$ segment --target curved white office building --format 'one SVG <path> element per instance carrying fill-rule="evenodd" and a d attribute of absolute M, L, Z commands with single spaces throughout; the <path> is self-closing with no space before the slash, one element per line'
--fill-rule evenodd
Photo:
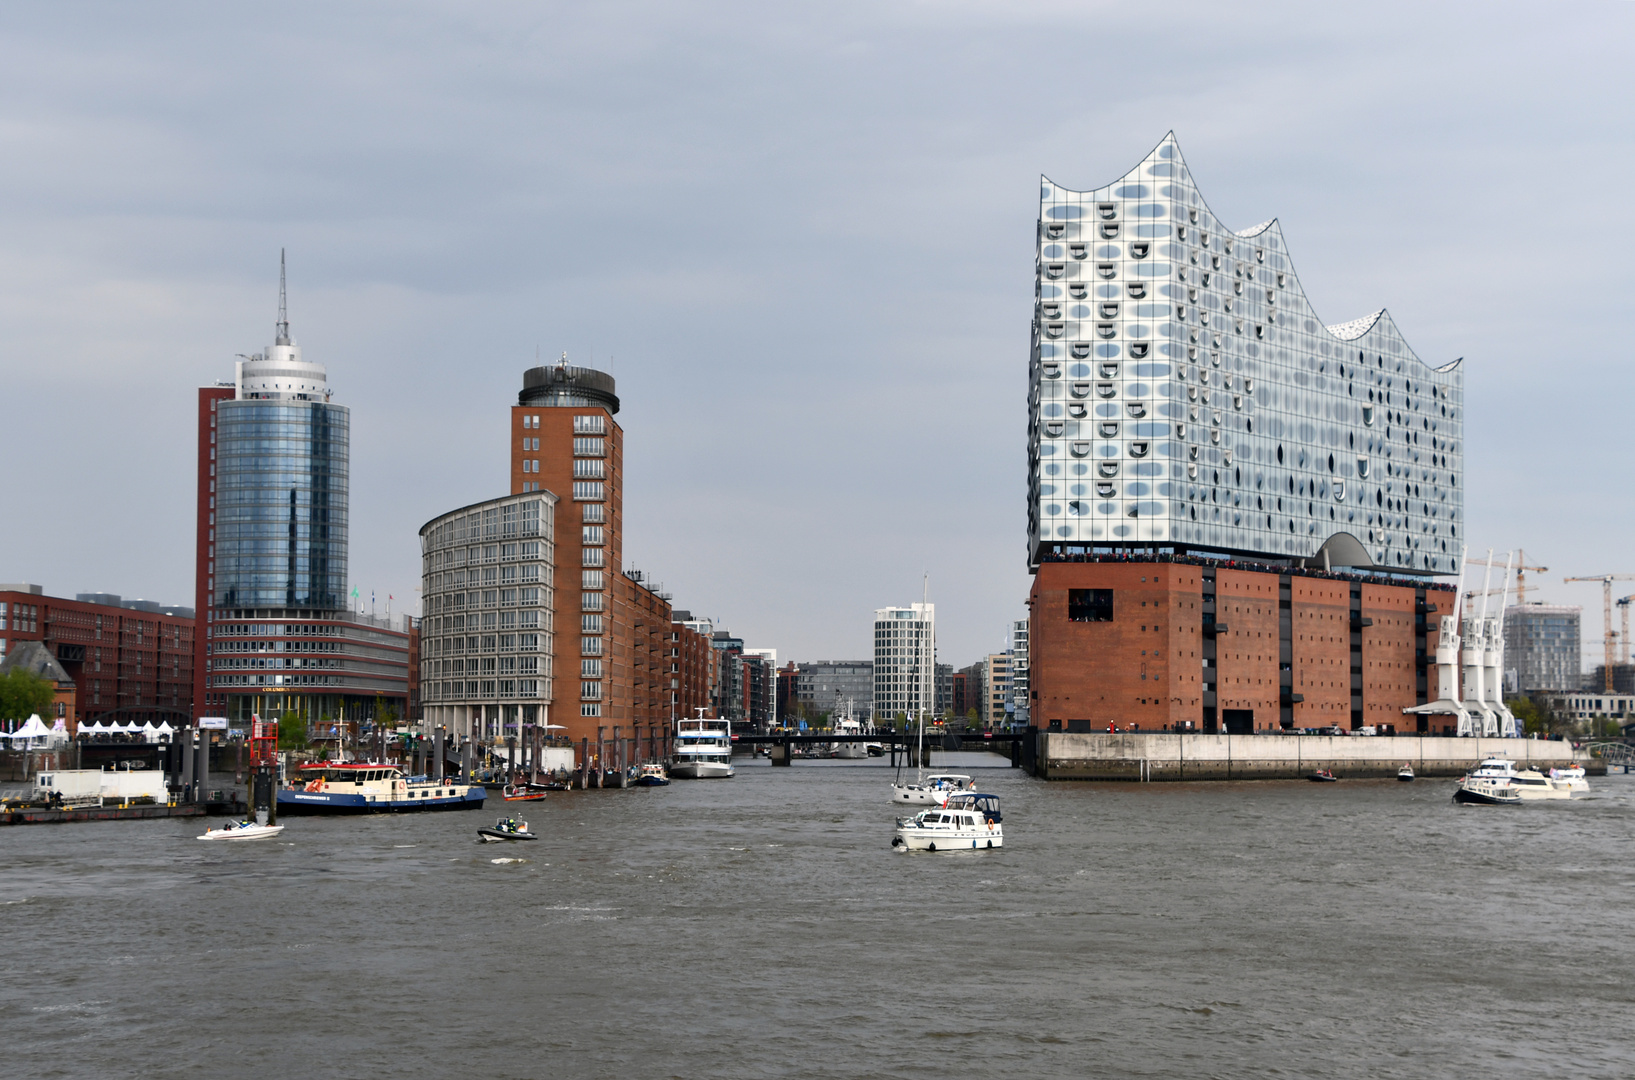
<path fill-rule="evenodd" d="M 1029 398 L 1029 565 L 1094 549 L 1139 548 L 1284 560 L 1304 558 L 1418 574 L 1457 572 L 1462 537 L 1462 377 L 1459 360 L 1433 368 L 1417 358 L 1385 311 L 1326 326 L 1307 301 L 1275 219 L 1240 231 L 1225 226 L 1206 205 L 1171 134 L 1131 171 L 1106 186 L 1081 192 L 1042 179 Z"/>

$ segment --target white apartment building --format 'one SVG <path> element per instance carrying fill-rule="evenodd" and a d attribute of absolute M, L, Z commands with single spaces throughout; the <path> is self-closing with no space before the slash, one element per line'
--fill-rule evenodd
<path fill-rule="evenodd" d="M 876 609 L 874 623 L 874 687 L 873 716 L 880 721 L 889 721 L 899 713 L 912 717 L 935 713 L 935 628 L 934 603 L 917 603 L 904 606 Z"/>

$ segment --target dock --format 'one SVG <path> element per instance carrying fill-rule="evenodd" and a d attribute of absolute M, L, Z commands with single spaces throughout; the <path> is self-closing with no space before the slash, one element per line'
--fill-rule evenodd
<path fill-rule="evenodd" d="M 54 824 L 93 821 L 205 816 L 208 811 L 206 805 L 186 804 L 172 805 L 151 805 L 53 808 L 0 809 L 0 825 Z"/>

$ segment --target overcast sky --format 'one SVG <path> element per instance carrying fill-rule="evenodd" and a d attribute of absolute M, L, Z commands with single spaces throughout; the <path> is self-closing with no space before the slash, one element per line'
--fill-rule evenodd
<path fill-rule="evenodd" d="M 1536 598 L 1587 604 L 1585 662 L 1598 660 L 1599 586 L 1563 585 L 1563 574 L 1633 573 L 1629 338 L 1634 4 L 1612 0 L 1547 4 L 907 3 L 330 3 L 12 4 L 0 11 L 0 580 L 192 604 L 195 387 L 232 376 L 232 359 L 272 340 L 280 247 L 289 249 L 291 328 L 353 413 L 351 580 L 406 609 L 418 587 L 417 528 L 439 512 L 506 492 L 508 410 L 535 355 L 610 368 L 618 380 L 626 442 L 627 559 L 667 585 L 676 602 L 792 659 L 867 657 L 873 608 L 918 599 L 928 571 L 943 660 L 962 666 L 1002 646 L 1006 622 L 1025 614 L 1025 396 L 1039 174 L 1084 190 L 1123 174 L 1172 128 L 1211 208 L 1240 229 L 1279 216 L 1306 293 L 1330 324 L 1388 307 L 1417 354 L 1433 365 L 1466 358 L 1467 534 L 1478 548 L 1521 546 L 1549 567 Z"/>

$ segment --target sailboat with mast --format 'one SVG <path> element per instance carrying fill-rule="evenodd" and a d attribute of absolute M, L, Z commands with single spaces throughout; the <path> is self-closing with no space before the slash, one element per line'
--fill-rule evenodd
<path fill-rule="evenodd" d="M 971 789 L 971 777 L 959 774 L 926 774 L 924 737 L 928 719 L 928 703 L 934 704 L 935 684 L 935 620 L 930 615 L 927 575 L 923 585 L 921 611 L 924 616 L 923 629 L 915 640 L 914 669 L 918 677 L 916 774 L 913 782 L 904 782 L 900 766 L 898 775 L 892 785 L 892 799 L 894 803 L 909 805 L 940 806 L 945 805 L 950 795 Z"/>

